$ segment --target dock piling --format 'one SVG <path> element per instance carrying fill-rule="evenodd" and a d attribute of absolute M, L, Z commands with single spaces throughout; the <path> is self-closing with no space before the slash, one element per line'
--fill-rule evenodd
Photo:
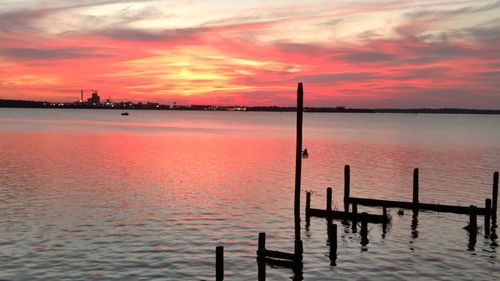
<path fill-rule="evenodd" d="M 498 200 L 497 202 L 498 196 L 498 191 L 499 173 L 497 172 L 494 173 L 493 181 L 493 185 L 492 204 L 491 208 L 492 212 L 492 226 L 495 227 L 496 227 L 497 214 L 497 206 Z"/>
<path fill-rule="evenodd" d="M 368 229 L 367 214 L 368 213 L 364 212 L 362 213 L 361 214 L 361 232 L 360 230 L 361 238 L 361 244 L 362 246 L 366 246 L 369 242 L 368 237 Z"/>
<path fill-rule="evenodd" d="M 258 266 L 258 280 L 261 281 L 265 281 L 266 279 L 266 268 L 265 255 L 266 237 L 266 233 L 259 233 L 258 246 L 257 254 Z"/>
<path fill-rule="evenodd" d="M 297 88 L 297 112 L 296 135 L 296 159 L 295 180 L 294 203 L 294 222 L 295 234 L 294 253 L 296 256 L 296 262 L 302 262 L 303 248 L 302 246 L 300 226 L 300 207 L 301 185 L 302 154 L 302 138 L 303 116 L 303 83 L 299 82 Z"/>
<path fill-rule="evenodd" d="M 414 213 L 418 213 L 419 207 L 419 169 L 417 168 L 415 168 L 413 172 L 413 199 L 412 197 L 413 209 Z"/>
<path fill-rule="evenodd" d="M 336 260 L 337 256 L 337 225 L 332 223 L 331 219 L 329 222 L 328 220 L 328 234 L 330 250 L 329 255 L 332 265 L 335 265 Z"/>
<path fill-rule="evenodd" d="M 357 214 L 357 203 L 353 203 L 352 206 L 352 212 L 354 216 L 353 220 L 352 221 L 352 232 L 355 233 L 357 232 L 357 222 L 356 218 Z"/>
<path fill-rule="evenodd" d="M 492 205 L 491 199 L 487 198 L 486 200 L 485 198 L 485 209 L 486 209 L 484 217 L 484 234 L 487 239 L 489 237 L 491 225 L 490 226 L 491 218 L 491 203 Z"/>
<path fill-rule="evenodd" d="M 223 246 L 217 246 L 216 249 L 216 281 L 223 281 L 224 277 L 224 250 Z"/>
<path fill-rule="evenodd" d="M 258 259 L 265 259 L 265 253 L 266 247 L 265 249 L 266 243 L 266 233 L 261 233 L 263 232 L 259 233 L 258 244 L 258 248 L 257 255 Z"/>
<path fill-rule="evenodd" d="M 350 211 L 349 210 L 350 198 L 350 167 L 349 165 L 345 165 L 344 170 L 344 207 L 346 212 Z"/>
<path fill-rule="evenodd" d="M 470 232 L 477 232 L 477 215 L 476 206 L 472 205 L 470 205 L 469 208 L 469 222 L 467 226 L 464 228 Z"/>
<path fill-rule="evenodd" d="M 258 281 L 265 281 L 266 279 L 266 266 L 265 262 L 258 262 Z"/>
<path fill-rule="evenodd" d="M 387 223 L 383 223 L 382 226 L 382 238 L 385 238 L 385 236 L 387 232 Z M 385 206 L 383 206 L 383 217 L 388 219 L 387 207 Z"/>
<path fill-rule="evenodd" d="M 328 212 L 332 211 L 332 188 L 330 187 L 327 188 L 326 209 Z"/>
<path fill-rule="evenodd" d="M 306 224 L 306 228 L 308 228 L 310 224 L 310 212 L 311 198 L 311 194 L 312 193 L 308 192 L 306 194 L 306 203 L 305 210 Z"/>

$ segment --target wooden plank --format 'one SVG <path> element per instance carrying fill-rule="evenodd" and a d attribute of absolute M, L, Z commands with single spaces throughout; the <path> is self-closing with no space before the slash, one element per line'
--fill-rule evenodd
<path fill-rule="evenodd" d="M 466 206 L 459 206 L 447 205 L 435 204 L 419 203 L 420 209 L 425 210 L 435 211 L 439 212 L 448 213 L 465 214 L 469 214 L 470 210 L 470 207 Z M 487 212 L 485 208 L 476 208 L 476 214 L 478 215 L 482 215 L 484 216 Z"/>
<path fill-rule="evenodd" d="M 368 198 L 350 197 L 350 203 L 357 203 L 358 205 L 371 206 L 375 206 L 399 208 L 412 209 L 413 207 L 413 203 L 411 202 L 394 201 L 390 200 L 370 199 Z"/>
<path fill-rule="evenodd" d="M 282 251 L 265 250 L 265 257 L 268 258 L 274 258 L 279 259 L 290 260 L 294 261 L 295 259 L 295 255 L 291 253 L 281 252 Z"/>
<path fill-rule="evenodd" d="M 376 206 L 398 208 L 409 209 L 413 209 L 414 205 L 413 202 L 396 201 L 390 200 L 370 199 L 366 198 L 350 197 L 350 202 L 355 203 L 366 206 Z M 459 206 L 438 204 L 420 203 L 419 202 L 418 207 L 421 210 L 425 210 L 441 212 L 446 213 L 469 214 L 469 206 Z M 487 212 L 485 208 L 476 208 L 477 215 L 483 215 Z"/>
<path fill-rule="evenodd" d="M 348 213 L 341 211 L 330 211 L 318 209 L 311 208 L 310 211 L 310 215 L 316 217 L 327 217 L 330 212 L 330 214 L 332 219 L 341 220 L 346 220 L 361 221 L 361 214 L 357 213 Z M 367 214 L 367 221 L 371 223 L 388 223 L 389 221 L 388 217 L 385 217 L 381 215 Z"/>
<path fill-rule="evenodd" d="M 265 260 L 267 264 L 281 267 L 290 268 L 294 268 L 295 263 L 292 261 L 288 260 L 276 259 L 270 258 L 266 258 L 266 260 Z"/>

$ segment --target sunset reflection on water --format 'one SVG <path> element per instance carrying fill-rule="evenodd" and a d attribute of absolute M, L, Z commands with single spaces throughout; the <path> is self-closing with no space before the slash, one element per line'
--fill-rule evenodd
<path fill-rule="evenodd" d="M 249 280 L 256 277 L 255 252 L 258 232 L 266 231 L 273 248 L 287 251 L 293 238 L 292 215 L 294 156 L 294 113 L 160 112 L 133 111 L 127 120 L 114 111 L 27 110 L 23 113 L 1 109 L 0 114 L 0 160 L 2 231 L 1 278 L 14 280 L 55 279 L 72 276 L 78 279 L 121 279 L 150 280 L 156 278 L 184 280 L 212 279 L 213 251 L 216 245 L 225 245 L 227 276 L 232 279 Z M 351 196 L 410 200 L 413 168 L 420 167 L 422 202 L 481 205 L 491 194 L 492 173 L 500 168 L 500 120 L 494 116 L 434 116 L 355 114 L 305 114 L 304 146 L 309 152 L 309 158 L 303 161 L 303 190 L 313 191 L 312 207 L 324 207 L 325 187 L 333 186 L 336 208 L 340 206 L 343 194 L 343 165 L 351 164 Z M 458 264 L 479 276 L 498 275 L 496 250 L 480 238 L 474 255 L 467 255 L 466 235 L 462 229 L 468 219 L 464 216 L 424 213 L 419 219 L 419 238 L 411 238 L 411 216 L 398 217 L 393 210 L 394 223 L 385 239 L 381 239 L 380 230 L 376 225 L 371 229 L 369 251 L 360 254 L 356 235 L 344 229 L 339 244 L 339 259 L 334 272 L 329 266 L 323 221 L 314 219 L 305 239 L 305 280 L 323 280 L 333 276 L 363 278 L 387 278 L 418 277 L 420 271 L 408 272 L 407 264 L 423 263 L 426 274 L 467 279 L 468 275 L 457 277 Z M 288 271 L 268 269 L 269 280 L 280 280 L 291 275 Z M 394 258 L 389 262 L 385 256 L 390 251 Z"/>

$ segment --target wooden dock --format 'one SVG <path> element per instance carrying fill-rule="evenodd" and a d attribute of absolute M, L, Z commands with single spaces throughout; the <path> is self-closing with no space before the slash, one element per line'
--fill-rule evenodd
<path fill-rule="evenodd" d="M 412 231 L 415 231 L 418 223 L 418 214 L 420 210 L 446 213 L 467 214 L 469 218 L 468 224 L 464 227 L 469 233 L 469 247 L 474 247 L 478 230 L 477 219 L 478 215 L 484 216 L 484 238 L 497 239 L 496 228 L 499 172 L 494 172 L 493 177 L 492 197 L 484 199 L 484 207 L 478 207 L 474 205 L 456 205 L 421 203 L 419 199 L 419 168 L 414 168 L 413 173 L 413 179 L 412 202 L 403 201 L 363 198 L 350 196 L 351 192 L 351 184 L 350 165 L 344 165 L 344 211 L 332 210 L 332 188 L 327 188 L 326 205 L 325 209 L 311 208 L 311 193 L 307 191 L 305 208 L 306 230 L 310 223 L 310 217 L 318 217 L 327 219 L 328 242 L 330 249 L 329 257 L 332 266 L 336 266 L 337 252 L 337 225 L 333 224 L 333 220 L 350 221 L 352 225 L 353 233 L 356 233 L 358 224 L 361 223 L 360 236 L 360 243 L 365 250 L 368 243 L 368 223 L 382 224 L 385 236 L 386 226 L 391 222 L 387 212 L 387 208 L 409 209 L 413 211 L 412 222 Z M 266 281 L 266 264 L 294 269 L 294 280 L 302 280 L 303 254 L 303 247 L 300 232 L 300 204 L 301 184 L 302 138 L 303 90 L 302 83 L 298 83 L 297 92 L 297 129 L 295 183 L 294 204 L 294 226 L 295 236 L 293 253 L 270 250 L 266 248 L 266 233 L 259 233 L 257 254 L 258 272 L 258 281 Z M 216 281 L 222 281 L 224 277 L 223 247 L 219 245 L 216 249 Z M 382 215 L 365 213 L 367 212 L 358 213 L 358 205 L 376 207 L 382 207 Z"/>
<path fill-rule="evenodd" d="M 309 216 L 314 217 L 327 218 L 331 218 L 332 220 L 355 221 L 361 221 L 362 217 L 361 213 L 348 213 L 341 211 L 330 211 L 318 209 L 309 209 Z M 368 214 L 366 218 L 369 223 L 385 224 L 390 222 L 390 219 L 386 216 L 382 215 Z"/>
<path fill-rule="evenodd" d="M 378 206 L 390 208 L 412 209 L 416 206 L 411 202 L 397 201 L 387 200 L 373 199 L 354 197 L 350 197 L 348 201 L 352 204 L 354 203 L 359 205 L 368 206 L 373 206 L 378 207 Z M 440 204 L 419 203 L 416 205 L 419 210 L 423 210 L 434 211 L 442 213 L 469 214 L 469 206 L 459 206 Z M 492 210 L 487 210 L 486 207 L 482 208 L 478 207 L 476 210 L 478 215 L 490 214 Z"/>
<path fill-rule="evenodd" d="M 434 211 L 444 213 L 466 214 L 470 214 L 470 205 L 461 206 L 459 205 L 435 204 L 429 203 L 420 203 L 419 198 L 419 169 L 415 167 L 413 174 L 413 195 L 412 202 L 403 201 L 387 200 L 353 197 L 350 196 L 350 169 L 349 165 L 346 165 L 344 171 L 345 182 L 344 187 L 344 199 L 345 209 L 348 210 L 350 204 L 354 204 L 367 206 L 393 208 L 410 209 L 417 213 L 420 210 Z M 495 172 L 493 176 L 493 182 L 492 199 L 486 198 L 492 200 L 492 206 L 488 208 L 486 201 L 484 207 L 478 207 L 474 204 L 476 215 L 488 216 L 492 218 L 494 225 L 496 222 L 497 200 L 498 194 L 498 172 Z"/>

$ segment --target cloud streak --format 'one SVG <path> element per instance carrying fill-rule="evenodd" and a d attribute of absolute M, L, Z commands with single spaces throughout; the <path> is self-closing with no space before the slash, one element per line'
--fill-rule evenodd
<path fill-rule="evenodd" d="M 44 49 L 30 48 L 11 48 L 8 47 L 4 48 L 0 48 L 0 56 L 12 60 L 49 60 L 66 59 L 70 59 L 90 57 L 102 57 L 107 55 L 93 53 L 94 49 L 88 48 L 71 47 L 63 48 Z"/>

